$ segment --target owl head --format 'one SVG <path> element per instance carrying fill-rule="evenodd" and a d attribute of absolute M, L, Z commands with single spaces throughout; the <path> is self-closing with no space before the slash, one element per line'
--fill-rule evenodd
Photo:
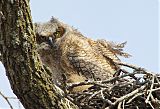
<path fill-rule="evenodd" d="M 53 17 L 52 17 L 50 21 L 43 23 L 35 23 L 35 29 L 37 42 L 38 44 L 45 43 L 52 44 L 50 43 L 54 44 L 52 43 L 56 42 L 56 40 L 62 37 L 69 31 L 74 31 L 74 29 L 70 26 L 66 24 L 65 24 L 57 19 Z"/>

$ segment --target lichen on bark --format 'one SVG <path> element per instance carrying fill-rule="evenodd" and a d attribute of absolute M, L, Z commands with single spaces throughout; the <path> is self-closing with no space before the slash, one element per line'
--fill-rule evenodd
<path fill-rule="evenodd" d="M 64 96 L 63 91 L 53 84 L 51 80 L 51 72 L 44 67 L 41 62 L 37 53 L 36 48 L 35 35 L 31 17 L 29 4 L 29 0 L 1 0 L 0 3 L 0 48 L 2 56 L 2 63 L 4 64 L 6 71 L 6 75 L 7 75 L 11 85 L 13 91 L 20 100 L 23 105 L 26 109 L 69 109 L 74 108 L 72 109 L 77 109 L 77 106 L 72 103 L 66 98 Z"/>

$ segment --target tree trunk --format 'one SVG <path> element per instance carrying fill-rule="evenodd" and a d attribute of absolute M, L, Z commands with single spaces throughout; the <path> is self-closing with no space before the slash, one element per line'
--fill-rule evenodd
<path fill-rule="evenodd" d="M 26 109 L 77 109 L 77 106 L 72 103 L 66 98 L 64 96 L 63 91 L 53 84 L 51 80 L 51 72 L 44 67 L 41 62 L 39 58 L 37 53 L 36 48 L 35 34 L 33 30 L 34 28 L 32 22 L 30 11 L 29 2 L 29 0 L 0 0 L 0 48 L 2 55 L 2 63 L 4 64 L 6 71 L 6 73 L 10 82 L 13 91 L 20 100 L 23 105 Z"/>

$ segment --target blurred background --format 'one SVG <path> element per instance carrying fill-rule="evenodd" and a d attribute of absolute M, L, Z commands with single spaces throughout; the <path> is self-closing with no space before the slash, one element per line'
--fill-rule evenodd
<path fill-rule="evenodd" d="M 113 41 L 118 42 L 122 42 L 126 41 L 128 42 L 124 50 L 132 55 L 132 57 L 128 59 L 122 58 L 122 61 L 140 66 L 154 72 L 159 73 L 160 60 L 159 56 L 160 52 L 160 46 L 158 42 L 160 41 L 159 34 L 158 35 L 159 27 L 158 29 L 159 24 L 158 20 L 160 15 L 158 7 L 159 3 L 159 0 L 93 0 L 44 0 L 30 0 L 31 11 L 33 20 L 33 22 L 45 22 L 49 20 L 53 16 L 79 30 L 82 34 L 95 40 L 98 39 L 104 39 Z M 15 97 L 10 87 L 3 65 L 0 62 L 0 91 L 6 96 L 11 97 Z M 0 96 L 0 109 L 9 109 L 9 107 L 5 100 Z M 12 99 L 11 102 L 15 109 L 23 109 L 18 100 Z"/>

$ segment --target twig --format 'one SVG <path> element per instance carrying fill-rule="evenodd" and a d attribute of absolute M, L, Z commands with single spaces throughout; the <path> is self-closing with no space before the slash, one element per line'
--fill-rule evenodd
<path fill-rule="evenodd" d="M 85 85 L 98 85 L 103 87 L 107 87 L 101 84 L 112 82 L 113 82 L 121 78 L 133 75 L 139 73 L 137 72 L 132 72 L 134 73 L 129 73 L 122 75 L 111 78 L 103 81 L 88 81 L 80 82 L 69 84 L 68 83 L 67 88 L 68 90 L 75 87 Z"/>
<path fill-rule="evenodd" d="M 125 109 L 125 99 L 124 99 L 122 104 L 123 108 L 124 109 Z"/>
<path fill-rule="evenodd" d="M 105 90 L 107 89 L 103 89 L 96 92 L 89 97 L 88 99 L 90 100 L 91 99 L 98 94 L 101 93 L 102 90 L 104 91 Z"/>
<path fill-rule="evenodd" d="M 122 103 L 123 102 L 119 102 L 118 105 L 117 109 L 123 109 L 121 107 Z"/>
<path fill-rule="evenodd" d="M 133 84 L 132 80 L 131 82 L 125 83 L 126 82 L 122 83 L 119 83 L 115 85 L 113 85 L 113 86 L 109 88 L 109 91 L 113 90 L 114 88 L 119 87 L 120 88 L 125 87 L 129 85 L 132 85 Z"/>
<path fill-rule="evenodd" d="M 142 71 L 146 73 L 152 74 L 156 74 L 155 73 L 148 71 L 145 69 L 134 65 L 122 62 L 115 62 L 116 64 L 121 65 L 134 69 L 138 71 Z"/>
<path fill-rule="evenodd" d="M 149 100 L 148 103 L 152 108 L 153 109 L 155 109 Z"/>
<path fill-rule="evenodd" d="M 146 85 L 144 85 L 139 88 L 135 90 L 130 93 L 123 96 L 117 99 L 113 104 L 115 105 L 120 102 L 124 100 L 125 99 L 129 98 L 139 92 L 143 90 L 144 88 L 145 90 Z"/>
<path fill-rule="evenodd" d="M 106 80 L 98 81 L 88 81 L 70 84 L 68 85 L 67 89 L 70 89 L 78 86 L 85 85 L 91 85 L 96 86 L 90 88 L 84 92 L 83 92 L 76 94 L 69 94 L 68 96 L 74 97 L 73 98 L 75 102 L 79 102 L 79 107 L 91 109 L 107 109 L 118 108 L 116 109 L 134 108 L 138 109 L 143 108 L 147 109 L 149 108 L 153 108 L 160 105 L 160 99 L 158 95 L 159 95 L 160 91 L 160 77 L 159 75 L 152 72 L 147 71 L 147 70 L 137 66 L 124 63 L 119 63 L 118 65 L 124 66 L 133 69 L 130 71 L 122 70 L 121 69 L 122 73 Z M 137 74 L 143 74 L 143 77 L 138 77 L 134 76 Z"/>
<path fill-rule="evenodd" d="M 148 90 L 149 92 L 153 91 L 152 92 L 160 90 L 160 86 L 159 88 L 151 89 L 153 90 Z"/>
<path fill-rule="evenodd" d="M 152 80 L 151 84 L 152 82 L 151 86 L 150 91 L 148 95 L 146 100 L 144 101 L 147 103 L 149 103 L 149 99 L 152 93 L 152 88 L 153 90 L 155 76 L 153 74 L 152 78 Z"/>
<path fill-rule="evenodd" d="M 155 79 L 160 86 L 160 82 L 157 76 L 155 76 Z"/>
<path fill-rule="evenodd" d="M 125 70 L 125 69 L 121 69 L 122 72 L 126 74 L 127 74 L 131 73 Z M 136 81 L 137 79 L 138 78 L 133 75 L 130 76 L 135 79 Z"/>
<path fill-rule="evenodd" d="M 12 109 L 13 109 L 13 108 L 10 102 L 6 96 L 0 91 L 0 95 L 4 98 L 10 107 Z"/>
<path fill-rule="evenodd" d="M 138 93 L 130 99 L 128 100 L 127 104 L 131 103 L 133 100 L 139 96 L 143 95 L 145 93 Z"/>

